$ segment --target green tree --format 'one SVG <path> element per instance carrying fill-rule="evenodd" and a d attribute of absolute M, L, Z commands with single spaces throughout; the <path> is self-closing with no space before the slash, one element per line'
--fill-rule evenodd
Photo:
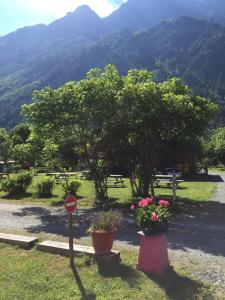
<path fill-rule="evenodd" d="M 11 135 L 11 137 L 13 144 L 14 145 L 26 143 L 31 133 L 31 129 L 30 124 L 26 123 L 21 123 L 14 127 L 10 135 Z"/>
<path fill-rule="evenodd" d="M 138 193 L 143 196 L 147 196 L 152 182 L 153 171 L 167 147 L 174 143 L 181 146 L 185 143 L 189 152 L 195 144 L 196 139 L 202 135 L 209 122 L 214 116 L 217 108 L 216 105 L 201 97 L 193 96 L 190 89 L 182 85 L 180 79 L 174 79 L 168 80 L 162 83 L 154 83 L 151 79 L 151 74 L 146 71 L 137 71 L 132 70 L 124 79 L 124 84 L 123 88 L 119 93 L 119 98 L 123 108 L 123 113 L 121 118 L 126 134 L 125 140 L 127 144 L 127 148 L 131 150 L 126 153 L 132 153 L 134 171 L 138 174 L 139 182 Z"/>
<path fill-rule="evenodd" d="M 34 93 L 34 103 L 23 107 L 24 112 L 30 119 L 35 132 L 44 139 L 51 139 L 53 144 L 59 146 L 62 141 L 70 139 L 74 140 L 74 150 L 86 163 L 90 170 L 95 183 L 96 198 L 102 200 L 107 197 L 107 187 L 105 183 L 105 177 L 109 174 L 111 165 L 115 162 L 119 163 L 123 162 L 129 169 L 129 174 L 131 178 L 137 173 L 139 180 L 138 194 L 142 196 L 147 196 L 152 182 L 153 171 L 167 148 L 173 144 L 181 147 L 184 143 L 188 151 L 196 145 L 194 141 L 199 138 L 216 112 L 216 105 L 201 97 L 193 96 L 191 90 L 182 84 L 179 79 L 173 79 L 160 83 L 153 82 L 151 72 L 144 70 L 130 70 L 125 77 L 120 76 L 114 66 L 108 64 L 103 71 L 99 69 L 93 69 L 88 72 L 86 79 L 76 83 L 71 82 L 56 90 L 49 88 Z"/>
<path fill-rule="evenodd" d="M 109 146 L 108 141 L 114 125 L 114 120 L 117 113 L 117 100 L 116 96 L 122 84 L 122 80 L 114 66 L 108 65 L 103 71 L 99 69 L 93 69 L 88 72 L 86 79 L 76 83 L 71 82 L 56 90 L 47 88 L 39 92 L 34 92 L 34 103 L 24 106 L 23 110 L 29 117 L 34 127 L 35 131 L 41 133 L 42 137 L 49 138 L 53 138 L 56 145 L 60 144 L 62 140 L 74 138 L 75 144 L 75 151 L 80 157 L 84 159 L 90 170 L 95 183 L 96 198 L 101 200 L 107 198 L 107 187 L 105 183 L 105 177 L 109 174 L 106 151 Z"/>
<path fill-rule="evenodd" d="M 42 150 L 44 147 L 44 139 L 37 135 L 30 124 L 27 124 L 23 123 L 18 125 L 12 130 L 11 135 L 13 146 L 12 154 L 13 158 L 21 164 L 24 168 L 26 164 L 31 165 L 35 165 L 35 163 L 39 163 L 40 165 Z"/>
<path fill-rule="evenodd" d="M 0 128 L 0 159 L 4 162 L 4 166 L 5 164 L 7 171 L 7 175 L 9 172 L 9 168 L 8 161 L 10 160 L 12 153 L 12 142 L 9 133 L 4 128 Z"/>
<path fill-rule="evenodd" d="M 203 143 L 204 153 L 207 158 L 212 165 L 216 165 L 220 163 L 225 164 L 225 127 L 219 127 L 219 128 L 209 131 L 206 137 L 204 138 Z"/>

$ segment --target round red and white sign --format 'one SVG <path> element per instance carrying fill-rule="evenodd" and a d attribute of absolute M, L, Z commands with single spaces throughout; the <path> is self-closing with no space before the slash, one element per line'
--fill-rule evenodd
<path fill-rule="evenodd" d="M 65 198 L 64 203 L 64 205 L 66 210 L 71 213 L 72 212 L 76 209 L 76 201 L 77 201 L 75 196 L 71 195 L 69 195 Z"/>

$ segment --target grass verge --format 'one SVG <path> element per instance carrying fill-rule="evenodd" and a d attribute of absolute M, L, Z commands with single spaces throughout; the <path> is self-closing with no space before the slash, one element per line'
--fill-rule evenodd
<path fill-rule="evenodd" d="M 177 196 L 181 199 L 189 199 L 192 201 L 206 201 L 210 199 L 215 191 L 216 187 L 216 182 L 185 181 L 181 184 L 179 189 L 177 191 Z M 32 204 L 44 205 L 61 206 L 63 205 L 64 193 L 61 185 L 55 185 L 53 192 L 54 196 L 50 198 L 36 198 L 33 196 L 35 183 L 39 180 L 40 176 L 36 176 L 34 179 L 33 184 L 29 187 L 27 195 L 24 196 L 17 199 L 11 199 L 7 198 L 4 192 L 0 191 L 0 200 L 5 201 L 15 202 L 19 204 L 34 203 Z M 113 206 L 114 204 L 118 206 L 130 206 L 131 192 L 129 181 L 128 179 L 125 179 L 125 187 L 121 188 L 117 187 L 108 189 L 108 194 L 110 198 L 110 202 Z M 78 193 L 78 197 L 79 207 L 93 207 L 94 203 L 94 187 L 92 181 L 84 180 L 83 181 Z M 165 198 L 172 198 L 172 189 L 165 186 L 159 188 L 155 188 L 155 194 L 160 197 Z"/>
<path fill-rule="evenodd" d="M 195 265 L 182 265 L 177 261 L 172 262 L 173 266 L 163 278 L 156 278 L 147 274 L 137 271 L 135 268 L 138 253 L 134 251 L 122 251 L 122 262 L 119 264 L 107 265 L 99 265 L 90 258 L 84 255 L 76 256 L 75 260 L 77 271 L 74 275 L 69 266 L 68 259 L 57 255 L 52 255 L 40 252 L 34 249 L 29 251 L 22 250 L 11 246 L 0 244 L 0 299 L 8 300 L 48 299 L 108 299 L 138 299 L 145 300 L 158 299 L 162 300 L 167 299 L 223 299 L 222 294 L 213 287 L 205 285 L 193 277 Z"/>

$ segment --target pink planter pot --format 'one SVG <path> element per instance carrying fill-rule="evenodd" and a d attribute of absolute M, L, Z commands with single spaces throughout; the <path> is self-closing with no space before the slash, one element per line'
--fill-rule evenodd
<path fill-rule="evenodd" d="M 167 244 L 167 239 L 165 234 L 163 234 L 155 236 L 145 236 L 142 231 L 137 233 L 141 236 L 139 256 L 137 265 L 137 269 L 144 272 L 148 272 L 153 273 L 159 276 L 163 275 L 167 269 L 169 265 L 168 253 Z"/>

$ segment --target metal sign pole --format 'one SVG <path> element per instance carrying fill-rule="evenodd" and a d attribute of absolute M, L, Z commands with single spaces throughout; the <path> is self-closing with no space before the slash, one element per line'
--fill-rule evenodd
<path fill-rule="evenodd" d="M 177 187 L 176 182 L 176 175 L 174 171 L 173 173 L 173 187 L 172 185 L 173 193 L 173 200 L 175 203 L 176 199 L 176 191 Z"/>
<path fill-rule="evenodd" d="M 64 205 L 67 212 L 68 226 L 69 243 L 69 247 L 70 265 L 72 267 L 74 267 L 74 259 L 73 242 L 73 224 L 72 213 L 76 208 L 76 199 L 68 190 L 67 195 L 64 201 Z"/>
<path fill-rule="evenodd" d="M 74 264 L 74 258 L 73 243 L 73 232 L 72 217 L 72 213 L 68 213 L 68 225 L 69 241 L 69 245 L 70 261 L 70 266 L 72 267 Z"/>

